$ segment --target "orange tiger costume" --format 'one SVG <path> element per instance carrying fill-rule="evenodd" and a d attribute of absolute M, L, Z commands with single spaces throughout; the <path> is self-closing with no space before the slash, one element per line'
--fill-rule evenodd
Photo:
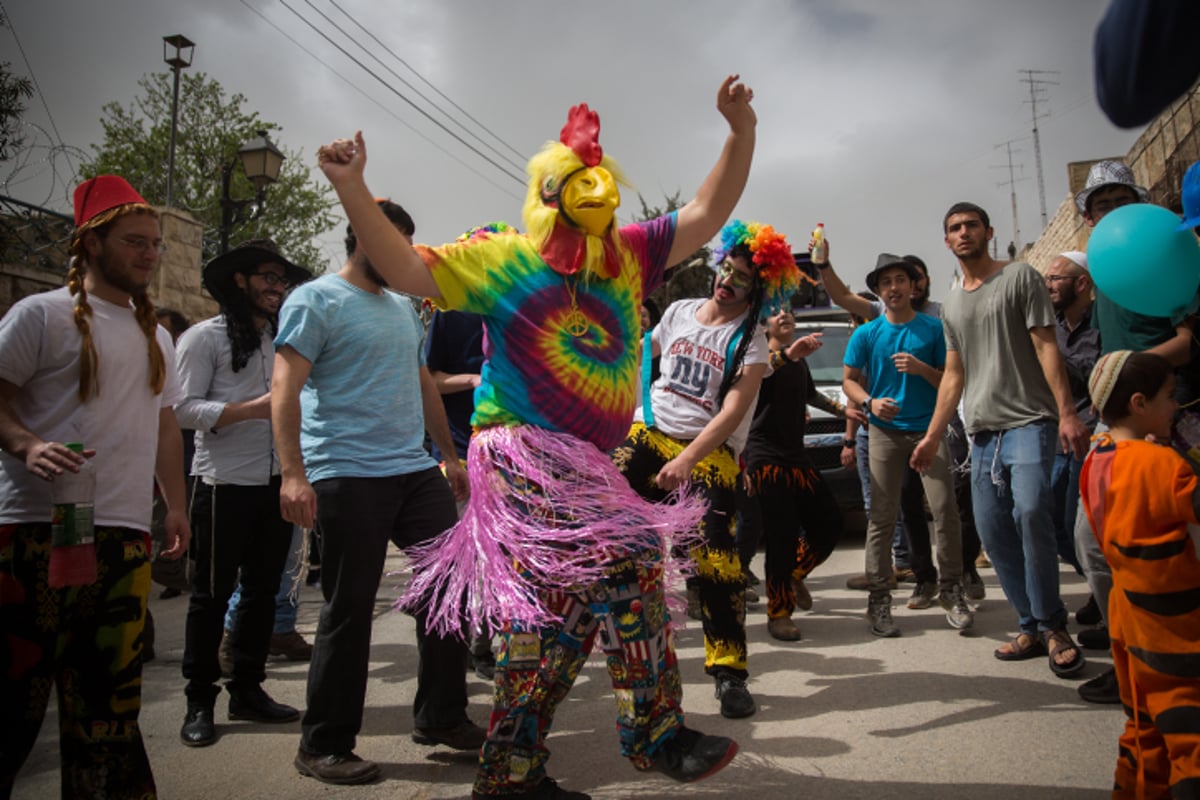
<path fill-rule="evenodd" d="M 1112 571 L 1113 587 L 1109 603 L 1109 627 L 1121 698 L 1128 718 L 1120 740 L 1112 798 L 1200 798 L 1200 560 L 1188 526 L 1199 524 L 1192 500 L 1199 480 L 1184 460 L 1170 448 L 1143 441 L 1118 441 L 1104 435 L 1082 468 L 1080 487 L 1086 513 Z"/>

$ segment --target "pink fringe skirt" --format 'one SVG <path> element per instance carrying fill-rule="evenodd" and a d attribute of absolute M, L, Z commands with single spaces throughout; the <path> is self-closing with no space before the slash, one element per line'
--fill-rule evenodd
<path fill-rule="evenodd" d="M 562 622 L 540 602 L 539 591 L 567 591 L 602 580 L 610 563 L 629 556 L 662 562 L 667 586 L 676 585 L 692 566 L 687 552 L 701 543 L 697 526 L 706 510 L 702 498 L 679 491 L 663 503 L 651 503 L 637 494 L 605 453 L 584 440 L 529 425 L 485 428 L 473 436 L 467 458 L 471 497 L 459 523 L 435 539 L 408 550 L 413 578 L 398 605 L 408 610 L 425 609 L 428 629 L 444 634 L 499 630 L 510 621 L 541 627 Z"/>

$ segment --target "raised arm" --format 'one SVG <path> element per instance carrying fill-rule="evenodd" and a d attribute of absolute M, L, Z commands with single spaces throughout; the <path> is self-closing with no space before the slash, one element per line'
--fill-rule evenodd
<path fill-rule="evenodd" d="M 362 134 L 359 130 L 352 139 L 339 139 L 319 148 L 317 162 L 335 190 L 359 243 L 373 266 L 393 289 L 420 297 L 440 298 L 440 292 L 429 271 L 404 235 L 385 217 L 365 183 L 366 148 Z"/>
<path fill-rule="evenodd" d="M 820 278 L 831 301 L 852 314 L 869 320 L 874 318 L 875 314 L 870 301 L 852 292 L 834 270 L 831 262 L 828 258 L 829 252 L 828 238 L 826 236 L 825 261 L 821 262 L 813 261 L 818 270 Z M 814 243 L 810 241 L 810 251 Z"/>
<path fill-rule="evenodd" d="M 718 91 L 717 108 L 730 125 L 730 132 L 717 162 L 697 192 L 695 197 L 679 210 L 675 237 L 666 264 L 675 265 L 711 240 L 730 217 L 745 187 L 751 164 L 755 142 L 756 116 L 750 104 L 753 97 L 753 91 L 738 81 L 739 76 L 735 74 L 726 78 Z"/>

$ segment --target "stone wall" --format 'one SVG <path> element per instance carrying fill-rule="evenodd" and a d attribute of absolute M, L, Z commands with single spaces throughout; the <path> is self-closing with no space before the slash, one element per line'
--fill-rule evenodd
<path fill-rule="evenodd" d="M 1075 207 L 1073 197 L 1084 185 L 1089 168 L 1097 161 L 1111 159 L 1124 161 L 1132 170 L 1138 183 L 1149 190 L 1151 202 L 1180 211 L 1180 187 L 1184 173 L 1191 164 L 1200 160 L 1200 84 L 1151 122 L 1127 154 L 1067 164 L 1070 193 L 1062 202 L 1038 240 L 1024 251 L 1021 258 L 1043 272 L 1058 254 L 1067 250 L 1086 250 L 1089 231 Z"/>

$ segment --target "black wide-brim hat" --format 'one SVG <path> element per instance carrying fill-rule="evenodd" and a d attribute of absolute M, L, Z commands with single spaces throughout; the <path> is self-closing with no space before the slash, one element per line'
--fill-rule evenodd
<path fill-rule="evenodd" d="M 219 304 L 226 306 L 238 290 L 233 276 L 237 273 L 249 273 L 263 263 L 275 263 L 284 267 L 286 280 L 291 287 L 313 278 L 311 272 L 293 263 L 282 255 L 273 240 L 265 238 L 245 241 L 227 252 L 213 259 L 203 268 L 202 275 L 204 287 Z"/>
<path fill-rule="evenodd" d="M 888 268 L 902 268 L 913 282 L 922 277 L 918 267 L 900 256 L 888 253 L 881 253 L 877 258 L 876 266 L 866 277 L 865 281 L 869 289 L 873 292 L 878 293 L 878 282 L 880 274 Z"/>

